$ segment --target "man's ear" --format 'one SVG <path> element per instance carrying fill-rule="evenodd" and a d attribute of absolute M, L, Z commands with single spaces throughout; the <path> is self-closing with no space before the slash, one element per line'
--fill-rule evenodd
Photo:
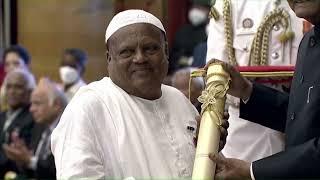
<path fill-rule="evenodd" d="M 107 62 L 110 62 L 111 61 L 111 57 L 110 52 L 107 48 L 106 52 L 106 56 Z"/>
<path fill-rule="evenodd" d="M 111 60 L 111 55 L 109 50 L 107 47 L 106 54 L 107 63 L 106 64 L 107 66 L 106 70 L 107 70 L 106 74 L 109 78 L 109 64 Z"/>
<path fill-rule="evenodd" d="M 52 105 L 52 109 L 53 107 L 57 113 L 61 108 L 63 105 L 62 106 L 62 102 L 59 98 L 55 98 Z"/>
<path fill-rule="evenodd" d="M 168 61 L 169 59 L 169 48 L 167 40 L 165 43 L 165 54 Z"/>
<path fill-rule="evenodd" d="M 107 62 L 108 64 L 111 60 L 110 47 L 109 49 L 110 45 L 109 47 L 110 41 L 109 41 L 105 44 L 106 48 L 106 56 Z"/>

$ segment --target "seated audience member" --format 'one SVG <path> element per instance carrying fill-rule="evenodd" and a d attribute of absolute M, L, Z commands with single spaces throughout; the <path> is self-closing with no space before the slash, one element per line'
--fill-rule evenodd
<path fill-rule="evenodd" d="M 205 85 L 204 84 L 203 78 L 201 77 L 192 78 L 190 86 L 190 93 L 189 90 L 189 85 L 190 75 L 192 71 L 197 70 L 194 68 L 186 68 L 176 71 L 172 78 L 172 86 L 176 88 L 182 92 L 188 99 L 189 97 L 189 92 L 190 94 L 190 100 L 193 105 L 197 108 L 198 112 L 202 111 L 201 110 L 201 105 L 199 101 L 197 99 L 201 94 L 202 90 L 203 90 Z"/>
<path fill-rule="evenodd" d="M 209 11 L 210 11 L 211 0 L 192 0 L 192 5 L 188 13 L 188 18 L 190 23 L 183 26 L 176 32 L 173 43 L 170 53 L 169 70 L 169 74 L 173 73 L 177 70 L 182 68 L 191 66 L 193 61 L 193 53 L 194 49 L 198 44 L 207 40 L 206 27 L 207 27 Z"/>
<path fill-rule="evenodd" d="M 30 62 L 31 62 L 31 58 L 27 50 L 23 47 L 19 45 L 14 45 L 4 50 L 2 57 L 4 65 L 4 73 L 7 74 L 11 71 L 18 68 L 29 70 Z M 0 99 L 1 111 L 7 110 L 6 94 L 4 87 L 5 86 L 1 86 L 0 93 Z"/>
<path fill-rule="evenodd" d="M 82 50 L 80 49 L 73 48 L 69 49 L 66 49 L 63 54 L 61 63 L 59 71 L 60 75 L 60 79 L 62 80 L 64 92 L 69 102 L 71 99 L 81 86 L 83 86 L 87 84 L 83 81 L 82 77 L 85 71 L 85 66 L 87 62 L 87 57 L 86 53 Z"/>
<path fill-rule="evenodd" d="M 29 69 L 31 58 L 27 50 L 23 47 L 19 45 L 14 45 L 6 49 L 5 50 L 3 54 L 4 68 L 5 72 L 8 73 L 14 69 L 19 68 L 25 69 Z"/>
<path fill-rule="evenodd" d="M 51 133 L 58 123 L 62 112 L 67 104 L 67 100 L 62 91 L 58 90 L 55 86 L 49 79 L 44 78 L 40 80 L 38 85 L 32 93 L 31 98 L 31 104 L 30 111 L 32 114 L 37 125 L 41 125 L 45 126 L 44 131 L 33 131 L 31 147 L 27 147 L 22 139 L 17 138 L 9 145 L 4 146 L 5 153 L 7 154 L 8 158 L 14 161 L 21 166 L 22 172 L 26 174 L 26 177 L 30 178 L 43 179 L 55 179 L 55 168 L 54 159 L 50 149 L 50 139 Z"/>
<path fill-rule="evenodd" d="M 31 132 L 30 131 L 33 125 L 33 119 L 31 113 L 29 112 L 30 102 L 30 95 L 32 91 L 35 86 L 35 81 L 31 73 L 27 71 L 21 69 L 17 69 L 8 73 L 5 79 L 5 88 L 7 93 L 8 110 L 0 114 L 0 142 L 1 146 L 0 151 L 0 178 L 2 178 L 5 172 L 9 170 L 15 170 L 15 164 L 7 158 L 2 148 L 3 144 L 7 144 L 11 143 L 12 139 L 12 135 L 18 136 L 22 139 L 28 144 L 30 141 Z"/>

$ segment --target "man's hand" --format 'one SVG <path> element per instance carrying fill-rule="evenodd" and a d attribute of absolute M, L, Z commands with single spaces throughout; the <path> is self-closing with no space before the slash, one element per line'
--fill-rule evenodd
<path fill-rule="evenodd" d="M 210 154 L 210 159 L 217 164 L 216 168 L 216 172 L 215 179 L 221 179 L 225 180 L 234 179 L 249 180 L 251 179 L 250 170 L 250 163 L 241 160 L 229 158 L 226 158 L 220 155 L 216 155 Z"/>
<path fill-rule="evenodd" d="M 227 93 L 231 95 L 243 99 L 241 100 L 246 100 L 251 96 L 252 88 L 252 84 L 249 80 L 242 76 L 238 70 L 233 66 L 227 63 L 221 61 L 215 60 L 210 60 L 205 67 L 206 70 L 210 65 L 212 63 L 221 63 L 225 71 L 229 73 L 231 78 L 231 81 L 229 89 Z"/>
<path fill-rule="evenodd" d="M 27 166 L 30 162 L 32 156 L 32 152 L 28 149 L 24 142 L 20 140 L 14 142 L 9 145 L 5 144 L 3 146 L 4 151 L 6 155 L 9 159 L 14 161 L 18 164 L 23 166 Z"/>
<path fill-rule="evenodd" d="M 224 112 L 223 120 L 222 121 L 222 125 L 219 127 L 220 131 L 220 137 L 219 148 L 219 152 L 223 149 L 226 143 L 226 139 L 228 135 L 228 131 L 227 130 L 229 126 L 229 122 L 228 121 L 229 117 L 229 113 L 228 112 Z M 196 116 L 197 126 L 197 131 L 196 133 L 197 137 L 195 139 L 195 146 L 197 143 L 197 139 L 200 127 L 201 119 L 201 118 L 199 115 L 197 118 Z"/>

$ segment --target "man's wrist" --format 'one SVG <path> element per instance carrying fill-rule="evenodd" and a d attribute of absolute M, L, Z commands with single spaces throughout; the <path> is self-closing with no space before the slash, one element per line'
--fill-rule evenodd
<path fill-rule="evenodd" d="M 243 174 L 240 176 L 243 177 L 245 179 L 251 179 L 251 163 L 245 162 L 245 164 L 242 171 Z"/>

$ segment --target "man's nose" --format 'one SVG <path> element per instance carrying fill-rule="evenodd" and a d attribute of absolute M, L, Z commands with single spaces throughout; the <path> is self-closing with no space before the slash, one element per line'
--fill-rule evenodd
<path fill-rule="evenodd" d="M 141 49 L 138 49 L 136 52 L 135 56 L 133 60 L 134 63 L 142 63 L 146 62 L 146 58 L 145 55 Z"/>

